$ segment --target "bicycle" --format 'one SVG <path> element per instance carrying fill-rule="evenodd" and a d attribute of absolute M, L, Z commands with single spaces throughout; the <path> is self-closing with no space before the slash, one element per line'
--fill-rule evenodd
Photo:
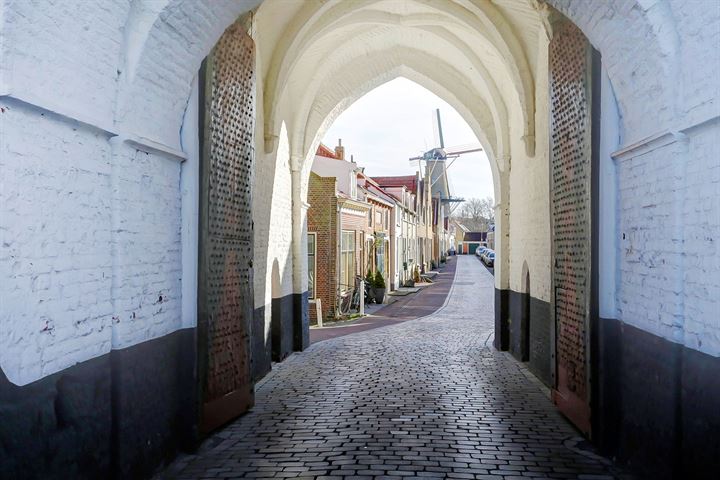
<path fill-rule="evenodd" d="M 355 278 L 355 284 L 351 303 L 350 308 L 359 311 L 360 309 L 360 283 L 364 280 L 362 276 L 356 275 Z M 365 302 L 367 305 L 369 298 L 369 288 L 367 284 L 365 284 Z"/>
<path fill-rule="evenodd" d="M 356 288 L 351 287 L 348 285 L 340 285 L 341 289 L 337 299 L 337 309 L 340 316 L 349 314 L 352 307 L 353 298 L 356 290 Z"/>

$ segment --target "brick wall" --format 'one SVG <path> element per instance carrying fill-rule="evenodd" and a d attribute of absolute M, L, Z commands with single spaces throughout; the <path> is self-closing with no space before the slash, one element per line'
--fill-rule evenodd
<path fill-rule="evenodd" d="M 307 213 L 308 233 L 316 232 L 316 297 L 321 300 L 324 317 L 329 318 L 334 317 L 334 308 L 337 283 L 337 272 L 336 268 L 338 247 L 337 230 L 337 212 L 336 179 L 332 177 L 321 177 L 311 172 L 308 189 L 308 202 L 310 206 Z M 315 309 L 311 307 L 310 312 L 312 323 L 317 321 Z"/>

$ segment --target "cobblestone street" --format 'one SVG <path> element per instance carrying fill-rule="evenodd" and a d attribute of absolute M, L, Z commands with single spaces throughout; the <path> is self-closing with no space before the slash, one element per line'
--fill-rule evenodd
<path fill-rule="evenodd" d="M 198 453 L 181 457 L 159 477 L 181 479 L 258 477 L 263 478 L 399 478 L 577 478 L 586 479 L 625 478 L 609 462 L 576 447 L 582 443 L 574 429 L 559 415 L 539 385 L 512 358 L 491 348 L 493 325 L 493 277 L 474 256 L 458 256 L 456 276 L 447 304 L 431 316 L 320 342 L 273 367 L 273 371 L 257 387 L 256 408 L 207 440 Z"/>

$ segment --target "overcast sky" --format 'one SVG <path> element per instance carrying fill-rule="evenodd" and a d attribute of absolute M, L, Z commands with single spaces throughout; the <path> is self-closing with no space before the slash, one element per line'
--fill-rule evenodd
<path fill-rule="evenodd" d="M 411 164 L 408 159 L 434 147 L 433 116 L 436 108 L 440 109 L 446 147 L 478 142 L 470 127 L 452 107 L 434 94 L 419 85 L 404 78 L 398 78 L 377 88 L 361 98 L 340 115 L 324 137 L 323 143 L 332 148 L 337 144 L 338 138 L 342 138 L 347 158 L 352 154 L 356 162 L 371 176 L 414 174 L 417 169 L 417 162 Z M 493 196 L 492 174 L 484 152 L 460 156 L 448 170 L 453 196 L 468 198 L 483 198 Z"/>

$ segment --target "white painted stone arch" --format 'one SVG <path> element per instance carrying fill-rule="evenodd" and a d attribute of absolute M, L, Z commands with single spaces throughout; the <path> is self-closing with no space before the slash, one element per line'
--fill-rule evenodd
<path fill-rule="evenodd" d="M 404 77 L 433 92 L 453 107 L 469 125 L 482 145 L 486 152 L 493 176 L 494 194 L 496 198 L 500 198 L 500 192 L 503 187 L 501 170 L 490 142 L 481 124 L 477 121 L 477 117 L 472 109 L 462 102 L 451 89 L 428 76 L 421 70 L 417 70 L 405 64 L 400 64 L 373 77 L 357 79 L 357 88 L 348 89 L 349 94 L 344 97 L 333 97 L 327 100 L 326 105 L 334 105 L 334 108 L 321 110 L 311 109 L 312 115 L 297 134 L 298 139 L 302 141 L 306 147 L 302 156 L 304 164 L 310 164 L 315 152 L 325 133 L 340 114 L 361 97 L 383 84 L 399 77 Z"/>
<path fill-rule="evenodd" d="M 386 57 L 375 55 L 367 59 L 368 67 L 357 70 L 366 74 L 346 77 L 341 80 L 332 75 L 327 76 L 335 89 L 323 84 L 316 90 L 325 93 L 320 106 L 314 102 L 301 111 L 310 113 L 294 123 L 298 130 L 290 134 L 295 145 L 303 146 L 291 156 L 303 163 L 299 167 L 302 177 L 302 199 L 307 200 L 307 184 L 315 152 L 326 131 L 340 114 L 361 97 L 381 85 L 397 77 L 404 77 L 426 88 L 437 95 L 453 107 L 467 122 L 486 151 L 493 178 L 494 197 L 501 211 L 507 211 L 508 199 L 508 175 L 502 168 L 509 168 L 509 156 L 502 156 L 499 160 L 486 133 L 488 127 L 478 120 L 478 111 L 462 99 L 474 94 L 471 89 L 462 90 L 462 83 L 456 79 L 436 79 L 426 61 L 412 62 L 413 55 L 397 51 L 391 52 L 396 62 L 388 62 Z M 498 242 L 496 268 L 496 283 L 498 287 L 506 288 L 509 281 L 509 251 L 504 240 L 508 236 L 509 223 L 499 218 L 496 227 Z"/>
<path fill-rule="evenodd" d="M 401 39 L 386 38 L 390 36 L 397 37 L 398 33 L 396 29 L 366 30 L 358 35 L 353 35 L 352 43 L 347 41 L 337 46 L 319 65 L 317 69 L 313 69 L 303 77 L 293 79 L 293 84 L 302 86 L 312 78 L 327 78 L 332 79 L 341 78 L 347 75 L 365 75 L 364 69 L 358 64 L 368 64 L 368 57 L 372 57 L 373 69 L 382 68 L 392 68 L 399 62 L 409 63 L 413 62 L 417 65 L 416 69 L 424 69 L 428 77 L 436 77 L 439 83 L 458 83 L 460 87 L 467 86 L 473 91 L 471 96 L 464 96 L 463 101 L 472 104 L 477 102 L 487 109 L 492 118 L 485 128 L 492 143 L 494 152 L 507 152 L 509 148 L 508 114 L 505 102 L 494 80 L 489 74 L 486 67 L 475 54 L 472 49 L 443 27 L 428 26 L 427 29 L 415 29 L 405 31 Z M 449 54 L 442 53 L 454 51 L 454 57 L 460 57 L 463 63 L 450 63 Z M 364 53 L 359 59 L 355 60 L 356 51 L 358 42 L 362 44 Z M 327 82 L 314 90 L 327 88 Z M 307 95 L 311 92 L 302 87 L 303 92 Z M 428 32 L 432 33 L 431 39 L 427 42 Z M 382 62 L 390 62 L 389 66 L 384 67 Z M 292 97 L 299 97 L 296 91 Z"/>
<path fill-rule="evenodd" d="M 265 86 L 266 93 L 265 102 L 266 130 L 272 132 L 280 118 L 275 109 L 277 99 L 292 81 L 294 69 L 308 50 L 313 51 L 322 38 L 339 29 L 349 29 L 358 25 L 390 25 L 398 27 L 423 27 L 438 37 L 433 40 L 443 39 L 452 43 L 454 49 L 462 49 L 466 56 L 472 52 L 472 47 L 449 32 L 465 29 L 475 47 L 484 43 L 492 48 L 514 86 L 525 123 L 524 137 L 529 154 L 534 154 L 534 92 L 532 76 L 526 57 L 519 42 L 503 16 L 487 2 L 461 6 L 451 3 L 438 4 L 421 0 L 414 0 L 408 4 L 415 3 L 431 10 L 432 14 L 399 15 L 383 11 L 366 9 L 382 3 L 377 1 L 357 3 L 350 2 L 338 3 L 332 7 L 319 9 L 316 14 L 311 13 L 312 6 L 308 5 L 300 16 L 305 23 L 294 21 L 289 31 L 290 36 L 279 43 L 273 54 Z M 485 78 L 485 89 L 496 95 L 497 87 L 488 86 L 487 69 L 479 68 L 479 75 Z M 362 55 L 364 45 L 354 31 L 352 33 L 360 51 L 356 56 Z M 445 34 L 438 35 L 438 26 L 445 28 Z"/>
<path fill-rule="evenodd" d="M 342 64 L 330 74 L 323 77 L 327 80 L 308 90 L 308 98 L 301 103 L 294 124 L 299 128 L 291 135 L 299 149 L 297 153 L 303 156 L 310 151 L 311 142 L 315 139 L 315 132 L 323 127 L 328 128 L 338 114 L 357 99 L 383 83 L 400 75 L 405 76 L 442 97 L 464 116 L 488 152 L 493 163 L 497 153 L 496 128 L 504 128 L 494 123 L 490 108 L 485 102 L 478 98 L 475 91 L 464 82 L 464 77 L 451 66 L 432 58 L 416 50 L 405 48 L 393 48 L 373 55 L 355 63 L 356 68 L 348 75 L 340 75 L 346 66 Z M 443 75 L 437 75 L 437 69 L 442 70 Z"/>
<path fill-rule="evenodd" d="M 214 46 L 227 27 L 237 20 L 240 15 L 257 7 L 263 0 L 140 0 L 133 3 L 124 27 L 124 44 L 118 68 L 119 78 L 115 116 L 115 124 L 124 129 L 173 148 L 179 148 L 179 135 L 182 119 L 193 82 L 203 60 Z"/>
<path fill-rule="evenodd" d="M 131 4 L 124 29 L 124 41 L 119 67 L 119 81 L 114 122 L 119 128 L 174 148 L 179 146 L 179 127 L 192 80 L 201 62 L 223 32 L 239 15 L 260 5 L 263 0 L 221 1 L 197 0 L 142 0 Z M 632 132 L 631 139 L 638 139 L 657 126 L 647 126 L 644 120 L 650 116 L 663 125 L 668 125 L 688 108 L 682 104 L 684 98 L 676 81 L 671 88 L 662 81 L 679 77 L 678 57 L 681 47 L 670 3 L 641 1 L 573 2 L 566 0 L 546 0 L 550 4 L 572 20 L 601 52 L 605 59 L 626 130 Z M 445 2 L 440 6 L 424 0 L 412 0 L 436 11 L 443 18 L 450 17 L 487 34 L 504 58 L 513 59 L 508 64 L 519 94 L 528 126 L 528 136 L 534 128 L 534 99 L 531 74 L 522 47 L 513 33 L 513 27 L 495 6 L 480 0 L 466 0 L 457 4 Z M 306 2 L 296 13 L 273 51 L 266 78 L 264 99 L 267 127 L 278 118 L 267 115 L 276 101 L 275 91 L 282 88 L 280 78 L 290 65 L 285 60 L 303 48 L 303 39 L 321 28 L 323 22 L 330 25 L 358 14 L 358 9 L 374 8 L 382 1 L 368 2 L 327 2 L 320 5 Z M 641 95 L 640 88 L 665 98 L 663 102 L 649 101 L 641 108 L 634 99 Z M 526 0 L 542 14 L 545 9 L 537 0 Z M 148 108 L 147 92 L 153 93 L 153 108 Z M 644 34 L 640 47 L 634 36 Z M 641 63 L 642 71 L 635 67 Z"/>

